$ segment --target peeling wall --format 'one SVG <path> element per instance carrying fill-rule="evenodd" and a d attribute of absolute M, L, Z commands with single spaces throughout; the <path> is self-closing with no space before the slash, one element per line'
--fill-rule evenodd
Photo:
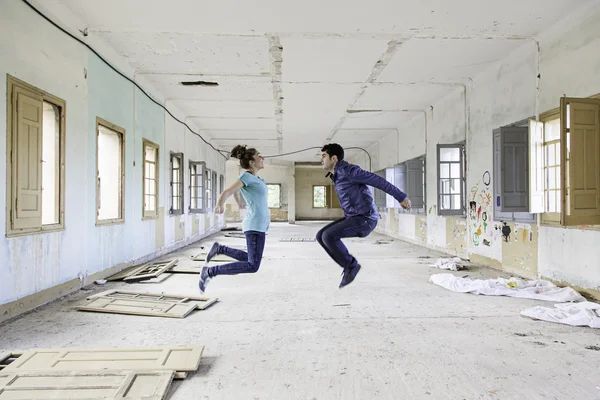
<path fill-rule="evenodd" d="M 81 279 L 80 285 L 110 268 L 145 261 L 207 234 L 203 228 L 198 228 L 194 237 L 192 232 L 191 216 L 171 218 L 168 214 L 168 151 L 188 151 L 192 149 L 203 152 L 211 169 L 224 170 L 224 159 L 206 148 L 200 139 L 189 135 L 181 144 L 172 138 L 185 135 L 181 126 L 165 118 L 165 113 L 131 84 L 112 71 L 92 53 L 41 19 L 23 2 L 0 2 L 0 94 L 0 123 L 3 127 L 0 133 L 0 175 L 6 176 L 6 73 L 66 100 L 66 126 L 65 231 L 7 238 L 3 231 L 0 245 L 0 305 L 57 287 L 74 287 L 71 281 Z M 96 117 L 100 117 L 125 129 L 125 223 L 109 226 L 96 226 Z M 160 145 L 159 219 L 142 221 L 142 138 L 146 138 Z M 6 184 L 1 184 L 0 190 L 0 227 L 6 228 Z M 37 39 L 29 40 L 33 34 Z"/>
<path fill-rule="evenodd" d="M 468 230 L 467 227 L 467 222 L 462 218 L 446 218 L 446 245 L 445 247 L 449 253 L 464 257 L 467 257 L 467 242 L 466 238 Z"/>
<path fill-rule="evenodd" d="M 494 64 L 466 85 L 467 106 L 465 108 L 465 88 L 458 86 L 457 91 L 447 96 L 427 111 L 427 128 L 415 129 L 422 118 L 415 117 L 412 123 L 397 128 L 404 135 L 398 148 L 389 145 L 378 147 L 378 160 L 373 161 L 377 168 L 382 167 L 379 159 L 386 163 L 397 154 L 399 161 L 418 156 L 420 151 L 404 144 L 418 134 L 424 141 L 427 137 L 426 183 L 427 189 L 427 206 L 426 223 L 421 224 L 415 219 L 415 235 L 425 239 L 426 246 L 454 253 L 462 251 L 473 260 L 526 277 L 545 277 L 583 288 L 600 289 L 599 246 L 600 230 L 594 229 L 548 227 L 495 220 L 491 202 L 493 170 L 493 129 L 519 121 L 559 106 L 560 96 L 585 97 L 600 93 L 600 75 L 596 73 L 600 67 L 600 33 L 600 12 L 594 11 L 578 17 L 571 25 L 557 24 L 544 34 L 540 43 L 539 94 L 536 88 L 538 71 L 536 42 L 524 40 L 522 46 L 506 58 Z M 466 139 L 467 154 L 467 216 L 463 219 L 437 216 L 437 161 L 435 146 L 439 143 L 453 143 Z M 398 231 L 398 237 L 414 240 L 412 233 Z M 365 157 L 358 155 L 353 159 L 364 167 Z M 388 225 L 382 224 L 377 231 L 389 232 Z M 510 238 L 505 234 L 510 228 Z"/>
<path fill-rule="evenodd" d="M 505 223 L 510 229 L 510 234 L 502 236 L 502 268 L 507 271 L 530 278 L 538 278 L 538 230 L 536 225 L 515 223 Z M 508 233 L 508 228 L 504 230 Z"/>
<path fill-rule="evenodd" d="M 427 217 L 424 215 L 419 215 L 415 217 L 415 239 L 419 242 L 423 243 L 423 244 L 427 243 Z"/>

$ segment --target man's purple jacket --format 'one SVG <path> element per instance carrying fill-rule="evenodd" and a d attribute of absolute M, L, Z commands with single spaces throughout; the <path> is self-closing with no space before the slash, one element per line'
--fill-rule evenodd
<path fill-rule="evenodd" d="M 342 160 L 336 164 L 333 174 L 329 173 L 326 175 L 331 178 L 334 183 L 338 197 L 346 218 L 357 216 L 364 216 L 373 219 L 379 219 L 380 217 L 371 192 L 367 186 L 371 186 L 375 188 L 379 189 L 392 196 L 400 203 L 408 196 L 386 180 L 370 172 L 365 171 L 358 166 Z"/>

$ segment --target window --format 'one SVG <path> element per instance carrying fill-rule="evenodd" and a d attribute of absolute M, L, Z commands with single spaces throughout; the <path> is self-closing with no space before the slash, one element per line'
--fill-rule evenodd
<path fill-rule="evenodd" d="M 397 165 L 393 168 L 394 178 L 393 184 L 408 195 L 412 205 L 411 213 L 421 214 L 425 212 L 425 156 L 422 156 Z M 401 207 L 398 202 L 394 200 L 394 207 L 399 208 Z"/>
<path fill-rule="evenodd" d="M 577 225 L 600 225 L 600 98 L 582 99 L 561 97 L 559 109 L 546 113 L 540 119 L 540 123 L 532 122 L 541 132 L 536 131 L 532 138 L 531 144 L 542 148 L 542 156 L 535 167 L 543 172 L 540 186 L 537 197 L 531 196 L 533 204 L 537 200 L 535 212 L 543 211 L 542 219 L 543 223 L 568 226 Z"/>
<path fill-rule="evenodd" d="M 97 132 L 97 161 L 96 198 L 97 214 L 96 221 L 97 225 L 120 223 L 124 222 L 124 212 L 125 154 L 124 150 L 125 130 L 98 117 L 96 120 Z"/>
<path fill-rule="evenodd" d="M 205 168 L 205 195 L 206 193 L 205 202 L 205 211 L 209 211 L 213 209 L 212 206 L 213 201 L 212 198 L 213 191 L 212 186 L 212 175 L 213 175 L 211 170 Z"/>
<path fill-rule="evenodd" d="M 324 185 L 313 185 L 313 208 L 328 208 L 328 199 L 327 197 L 328 187 Z"/>
<path fill-rule="evenodd" d="M 216 207 L 217 199 L 218 199 L 217 184 L 218 184 L 217 177 L 217 173 L 213 171 L 212 174 L 212 184 L 211 188 L 212 192 L 212 205 L 213 211 Z"/>
<path fill-rule="evenodd" d="M 448 145 L 437 144 L 438 159 L 438 215 L 465 215 L 465 147 L 463 142 L 458 144 Z"/>
<path fill-rule="evenodd" d="M 281 208 L 281 184 L 267 184 L 268 194 L 268 207 L 271 208 Z"/>
<path fill-rule="evenodd" d="M 170 213 L 173 215 L 178 215 L 183 214 L 184 205 L 183 190 L 184 179 L 183 168 L 183 162 L 184 158 L 182 153 L 171 153 L 171 206 Z"/>
<path fill-rule="evenodd" d="M 144 158 L 143 163 L 143 202 L 144 206 L 143 211 L 143 219 L 158 218 L 158 182 L 159 176 L 158 172 L 159 164 L 159 146 L 145 139 L 143 141 L 143 154 Z"/>
<path fill-rule="evenodd" d="M 7 85 L 7 102 L 9 109 L 7 115 L 7 147 L 9 155 L 7 162 L 7 236 L 13 236 L 59 230 L 64 229 L 65 123 L 66 103 L 62 100 L 15 78 L 8 76 Z"/>
<path fill-rule="evenodd" d="M 493 130 L 493 179 L 489 174 L 484 176 L 484 185 L 487 178 L 493 180 L 494 215 L 495 220 L 502 221 L 515 221 L 531 223 L 535 222 L 535 215 L 530 213 L 529 189 L 530 175 L 528 159 L 529 151 L 529 134 L 528 119 L 503 127 Z"/>
<path fill-rule="evenodd" d="M 203 201 L 204 197 L 204 175 L 205 163 L 201 162 L 189 161 L 190 177 L 190 204 L 189 208 L 191 213 L 204 213 L 204 205 Z"/>
<path fill-rule="evenodd" d="M 559 117 L 543 123 L 543 150 L 544 170 L 542 175 L 544 184 L 544 212 L 561 214 L 561 164 L 560 119 Z"/>

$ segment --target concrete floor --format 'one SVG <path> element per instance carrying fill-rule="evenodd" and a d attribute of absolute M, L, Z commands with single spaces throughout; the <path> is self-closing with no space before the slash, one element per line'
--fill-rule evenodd
<path fill-rule="evenodd" d="M 197 295 L 197 275 L 174 275 L 160 284 L 135 284 L 111 283 L 69 296 L 0 326 L 0 351 L 47 347 L 125 347 L 202 344 L 206 346 L 200 369 L 185 380 L 173 383 L 168 400 L 217 400 L 357 399 L 600 399 L 600 352 L 585 347 L 600 346 L 600 332 L 589 328 L 577 328 L 527 319 L 518 315 L 522 309 L 536 305 L 553 306 L 546 302 L 500 297 L 489 297 L 455 293 L 429 283 L 429 274 L 442 272 L 427 266 L 441 254 L 396 240 L 389 244 L 374 244 L 384 235 L 374 234 L 364 239 L 350 239 L 345 242 L 364 267 L 354 283 L 342 290 L 338 289 L 341 271 L 316 242 L 290 243 L 279 242 L 279 237 L 314 236 L 323 223 L 304 222 L 296 225 L 274 223 L 268 235 L 263 263 L 258 274 L 216 277 L 209 285 L 207 295 L 219 297 L 220 301 L 207 310 L 194 313 L 182 320 L 82 312 L 72 310 L 88 294 L 119 287 L 157 292 Z M 182 266 L 203 246 L 211 244 L 214 237 L 162 258 L 178 257 Z M 490 278 L 509 275 L 482 268 L 456 273 L 473 278 Z M 222 243 L 240 246 L 245 245 L 244 239 L 218 237 Z"/>

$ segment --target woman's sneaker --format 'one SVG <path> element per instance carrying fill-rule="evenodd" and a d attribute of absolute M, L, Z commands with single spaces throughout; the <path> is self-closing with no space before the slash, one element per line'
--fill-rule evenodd
<path fill-rule="evenodd" d="M 214 256 L 215 257 L 218 253 L 219 243 L 217 242 L 215 242 L 208 253 L 206 259 L 206 264 L 208 264 Z"/>
<path fill-rule="evenodd" d="M 211 278 L 208 274 L 208 268 L 209 267 L 203 266 L 200 273 L 199 288 L 202 294 L 203 293 L 204 293 L 208 284 L 211 279 Z"/>

